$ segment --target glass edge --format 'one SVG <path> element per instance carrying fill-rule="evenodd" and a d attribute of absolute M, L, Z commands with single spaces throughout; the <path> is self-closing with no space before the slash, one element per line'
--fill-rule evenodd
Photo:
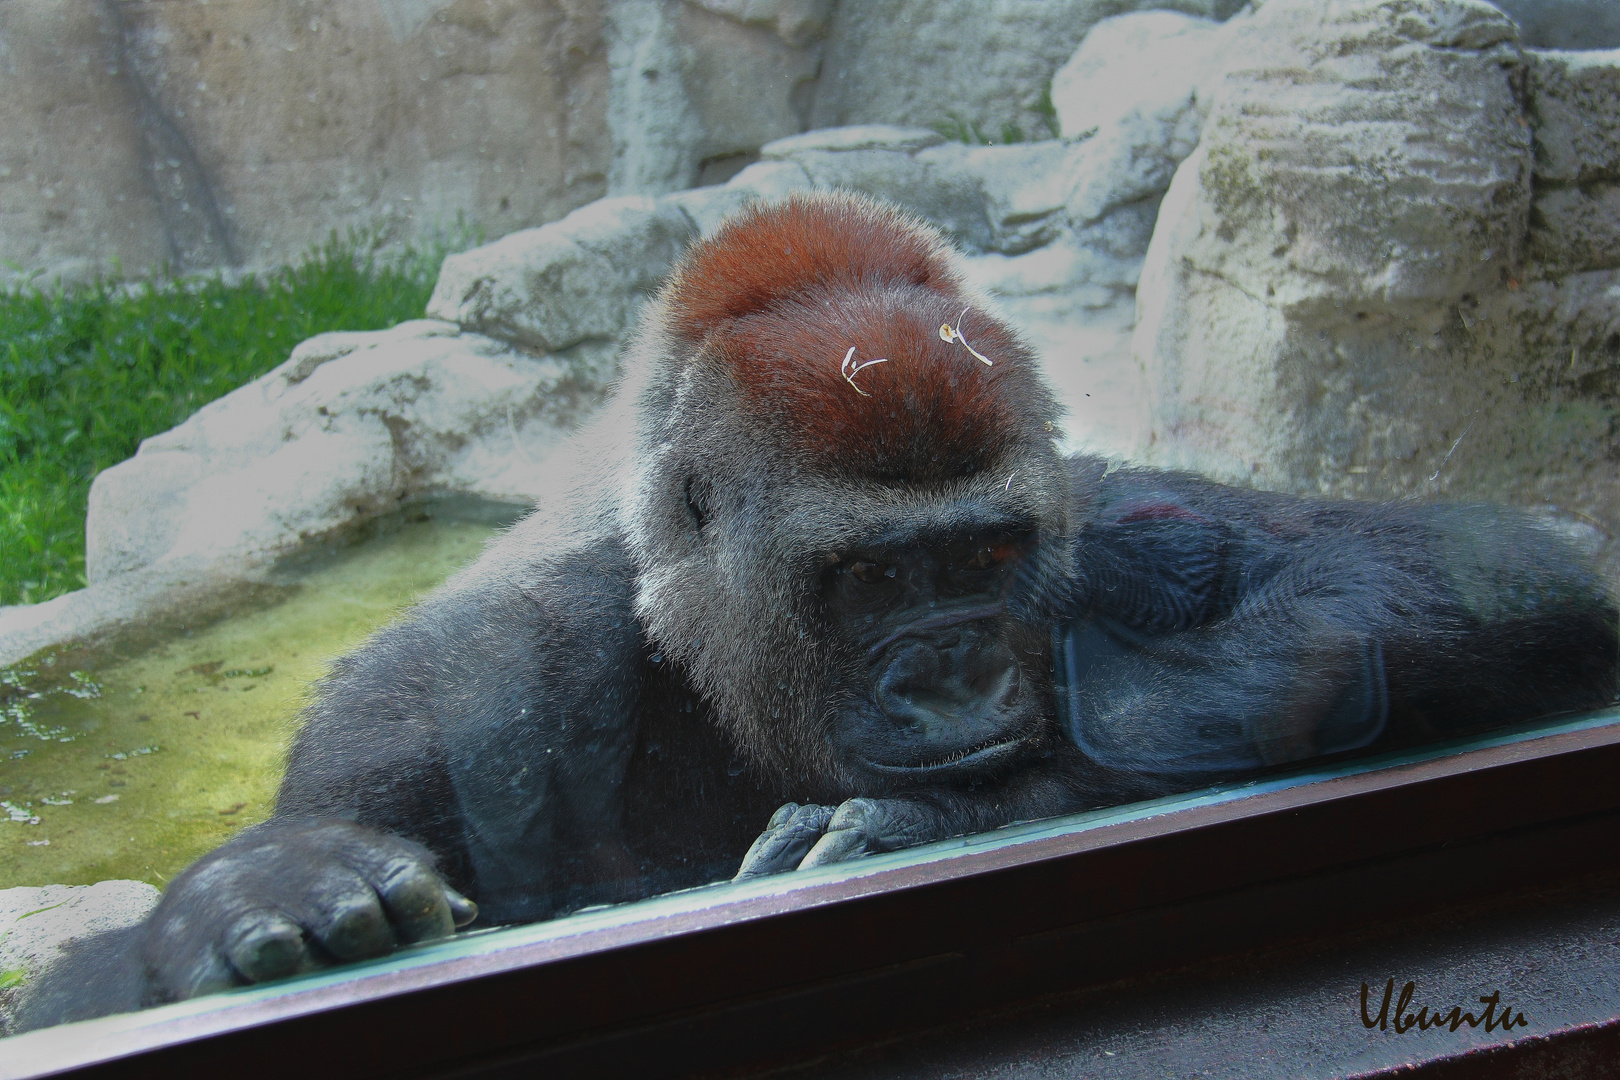
<path fill-rule="evenodd" d="M 1548 723 L 1542 723 L 1244 782 L 1226 784 L 1151 800 L 1024 823 L 846 863 L 741 882 L 720 882 L 618 905 L 584 910 L 536 924 L 487 928 L 462 934 L 450 940 L 406 947 L 387 957 L 351 964 L 266 985 L 240 988 L 196 999 L 84 1022 L 99 1026 L 105 1034 L 131 1032 L 185 1018 L 222 1012 L 352 983 L 357 979 L 408 972 L 455 960 L 479 957 L 575 936 L 723 908 L 734 903 L 787 895 L 809 886 L 848 883 L 887 872 L 933 863 L 970 853 L 1002 850 L 1193 809 L 1229 804 L 1254 796 L 1436 760 L 1456 753 L 1514 745 L 1547 737 L 1620 724 L 1620 706 Z M 85 1030 L 81 1023 L 41 1031 Z M 739 918 L 769 917 L 769 913 L 751 912 Z"/>

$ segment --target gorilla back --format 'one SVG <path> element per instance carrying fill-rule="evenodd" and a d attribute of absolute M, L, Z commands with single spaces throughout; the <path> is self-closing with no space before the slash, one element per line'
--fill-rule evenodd
<path fill-rule="evenodd" d="M 1613 700 L 1616 614 L 1585 559 L 1551 531 L 1512 511 L 1314 502 L 1222 487 L 1197 478 L 1059 457 L 1056 407 L 1027 348 L 966 285 L 942 238 L 894 209 L 835 194 L 746 211 L 687 252 L 642 321 L 615 406 L 580 443 L 567 485 L 440 591 L 336 666 L 306 713 L 271 820 L 242 833 L 177 878 L 127 954 L 144 1002 L 177 999 L 443 936 L 473 918 L 510 923 L 730 877 L 794 868 L 1171 790 L 1284 762 Z"/>

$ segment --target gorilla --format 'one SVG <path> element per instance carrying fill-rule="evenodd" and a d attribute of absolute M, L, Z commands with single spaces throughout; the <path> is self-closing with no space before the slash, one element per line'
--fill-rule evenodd
<path fill-rule="evenodd" d="M 1541 520 L 1501 508 L 1306 500 L 1057 452 L 1057 409 L 1029 349 L 965 283 L 955 253 L 938 234 L 897 210 L 856 196 L 815 194 L 745 211 L 689 250 L 645 313 L 600 439 L 584 434 L 564 492 L 503 535 L 475 564 L 332 668 L 293 743 L 273 818 L 242 833 L 177 876 L 148 922 L 122 942 L 124 1002 L 74 1003 L 69 1013 L 175 1000 L 442 937 L 468 922 L 515 923 L 726 878 L 793 869 L 1201 785 L 1323 755 L 1400 745 L 1615 700 L 1618 618 L 1589 558 Z"/>

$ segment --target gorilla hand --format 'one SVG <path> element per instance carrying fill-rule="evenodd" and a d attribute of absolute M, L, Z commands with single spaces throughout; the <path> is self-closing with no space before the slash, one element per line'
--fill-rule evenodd
<path fill-rule="evenodd" d="M 851 860 L 864 855 L 893 851 L 944 838 L 948 834 L 942 814 L 929 805 L 906 800 L 857 798 L 848 800 L 837 807 L 789 803 L 778 809 L 746 855 L 734 880 L 739 880 Z"/>
<path fill-rule="evenodd" d="M 421 845 L 340 819 L 265 825 L 248 831 L 193 865 L 172 883 L 147 923 L 144 954 L 158 998 L 176 1001 L 242 984 L 271 980 L 332 963 L 383 955 L 402 944 L 448 936 L 477 917 L 477 906 L 447 886 L 433 869 L 433 856 Z"/>

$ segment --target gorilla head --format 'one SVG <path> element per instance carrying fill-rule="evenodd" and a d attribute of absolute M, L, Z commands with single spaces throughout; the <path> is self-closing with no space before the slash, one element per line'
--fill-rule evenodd
<path fill-rule="evenodd" d="M 1048 639 L 1008 614 L 1008 592 L 1020 562 L 1063 550 L 1049 541 L 1067 532 L 1067 479 L 1054 445 L 1056 409 L 1029 350 L 963 283 L 953 252 L 937 234 L 901 212 L 855 196 L 819 196 L 746 211 L 686 254 L 645 319 L 630 365 L 640 372 L 635 481 L 626 519 L 639 576 L 634 608 L 654 643 L 686 671 L 734 739 L 760 762 L 828 798 L 985 776 L 1012 765 L 1042 734 Z"/>

